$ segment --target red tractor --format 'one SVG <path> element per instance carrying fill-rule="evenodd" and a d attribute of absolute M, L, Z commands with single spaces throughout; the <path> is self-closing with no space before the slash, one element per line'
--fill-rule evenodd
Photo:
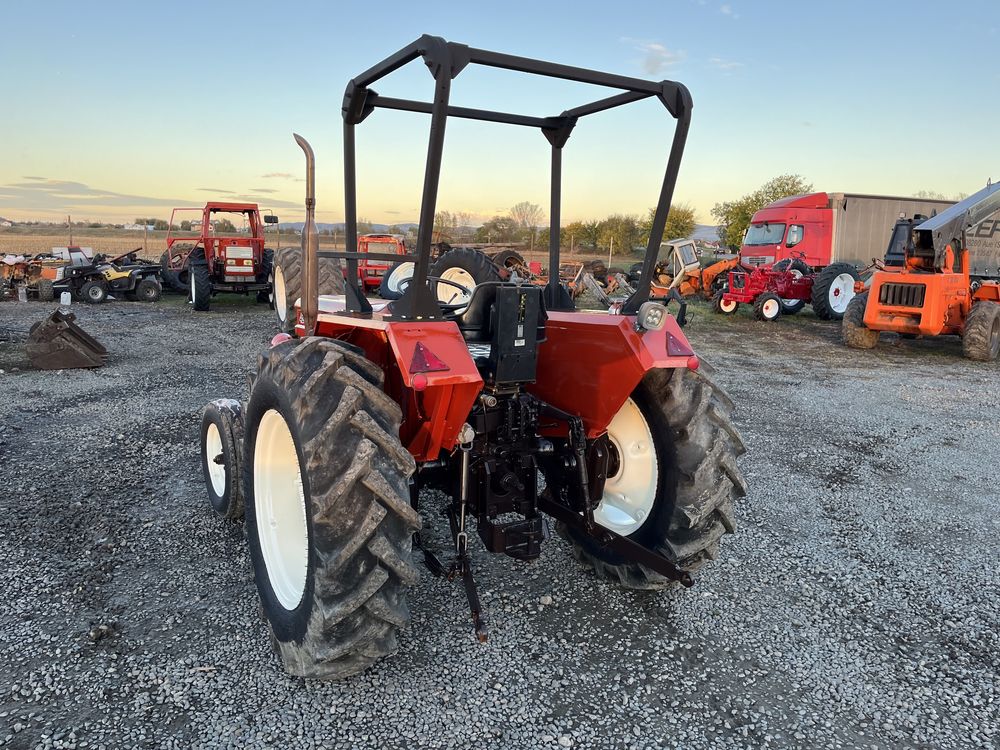
<path fill-rule="evenodd" d="M 359 276 L 366 292 L 378 290 L 382 284 L 386 272 L 395 262 L 387 259 L 377 260 L 376 256 L 386 255 L 391 256 L 402 256 L 408 254 L 403 236 L 383 234 L 365 234 L 358 238 L 358 251 L 366 255 L 358 263 Z"/>
<path fill-rule="evenodd" d="M 349 82 L 344 102 L 346 252 L 319 252 L 314 221 L 314 163 L 310 147 L 296 136 L 307 157 L 307 218 L 302 245 L 303 288 L 293 336 L 279 333 L 260 357 L 247 402 L 216 400 L 203 411 L 201 461 L 212 508 L 227 519 L 243 515 L 262 607 L 285 668 L 294 675 L 337 679 L 358 673 L 397 649 L 397 631 L 408 623 L 407 591 L 419 578 L 414 546 L 433 573 L 463 580 L 476 635 L 485 642 L 488 630 L 473 575 L 471 539 L 477 535 L 487 550 L 527 562 L 537 559 L 554 522 L 581 562 L 601 577 L 637 590 L 693 583 L 692 573 L 718 553 L 720 538 L 734 529 L 734 502 L 746 492 L 736 459 L 745 450 L 731 419 L 733 403 L 707 375 L 677 323 L 662 304 L 649 300 L 651 281 L 689 126 L 691 99 L 686 87 L 673 81 L 648 81 L 485 51 L 426 35 Z M 552 147 L 549 268 L 559 268 L 561 149 L 580 119 L 643 98 L 660 102 L 677 122 L 637 290 L 612 313 L 579 312 L 555 273 L 545 286 L 493 279 L 471 287 L 431 273 L 431 238 L 446 125 L 450 115 L 539 129 Z M 429 113 L 431 126 L 417 244 L 407 259 L 415 270 L 398 300 L 369 303 L 359 282 L 354 139 L 356 126 L 384 108 Z M 612 95 L 545 118 L 450 106 L 452 82 L 470 63 L 601 85 Z M 370 87 L 394 69 L 422 59 L 435 79 L 433 102 L 383 98 Z M 345 260 L 345 295 L 329 296 L 316 293 L 321 260 Z M 421 529 L 439 515 L 446 517 L 452 544 L 437 553 Z"/>
<path fill-rule="evenodd" d="M 257 204 L 210 202 L 203 208 L 175 208 L 172 213 L 167 239 L 167 248 L 161 258 L 161 279 L 174 290 L 189 293 L 195 311 L 209 311 L 212 296 L 220 292 L 248 294 L 256 292 L 258 302 L 270 302 L 273 252 L 265 247 L 264 225 L 277 223 L 277 216 L 269 215 L 262 218 Z"/>

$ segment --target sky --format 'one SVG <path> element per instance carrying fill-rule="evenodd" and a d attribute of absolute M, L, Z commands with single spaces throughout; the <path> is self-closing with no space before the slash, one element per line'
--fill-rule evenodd
<path fill-rule="evenodd" d="M 713 204 L 737 198 L 780 174 L 800 174 L 818 190 L 903 195 L 929 190 L 946 195 L 976 192 L 989 178 L 1000 179 L 1000 1 L 954 0 L 946 5 L 912 0 L 841 0 L 831 3 L 736 0 L 428 2 L 186 2 L 51 1 L 44 3 L 8 3 L 0 17 L 0 216 L 12 219 L 123 221 L 149 216 L 168 218 L 172 206 L 199 206 L 207 200 L 251 200 L 291 222 L 303 218 L 304 160 L 292 137 L 293 130 L 309 139 L 317 155 L 317 218 L 325 223 L 344 220 L 340 102 L 349 79 L 426 33 L 481 48 L 653 80 L 677 80 L 690 89 L 695 106 L 675 198 L 694 206 L 699 222 L 710 223 Z M 660 103 L 649 100 L 581 120 L 563 151 L 563 222 L 603 217 L 612 213 L 643 214 L 655 204 L 675 123 Z M 437 209 L 469 213 L 477 224 L 525 199 L 549 209 L 549 145 L 535 129 L 450 120 Z M 390 224 L 417 220 L 429 122 L 427 115 L 378 110 L 357 128 L 359 218 Z M 451 103 L 544 116 L 609 94 L 606 89 L 471 66 L 453 82 Z M 418 61 L 373 86 L 382 95 L 430 101 L 433 79 Z"/>

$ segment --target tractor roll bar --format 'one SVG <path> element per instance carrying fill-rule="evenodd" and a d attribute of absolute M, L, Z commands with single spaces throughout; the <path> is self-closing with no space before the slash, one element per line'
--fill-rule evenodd
<path fill-rule="evenodd" d="M 549 281 L 544 294 L 549 309 L 571 309 L 573 304 L 558 281 L 562 150 L 579 118 L 652 97 L 658 98 L 677 121 L 637 289 L 624 304 L 621 312 L 633 315 L 649 296 L 650 282 L 673 195 L 691 117 L 692 102 L 688 90 L 682 84 L 667 80 L 656 82 L 479 49 L 446 41 L 439 37 L 425 35 L 351 80 L 346 87 L 342 108 L 344 127 L 345 230 L 346 252 L 320 252 L 319 256 L 346 260 L 347 311 L 370 315 L 371 309 L 358 280 L 357 262 L 364 255 L 357 252 L 357 202 L 355 128 L 378 108 L 431 114 L 431 121 L 421 205 L 413 281 L 393 307 L 395 317 L 403 319 L 437 320 L 443 315 L 427 284 L 433 225 L 440 176 L 446 122 L 448 116 L 538 128 L 551 144 Z M 451 81 L 471 63 L 618 89 L 622 92 L 544 118 L 480 109 L 450 106 Z M 433 101 L 425 102 L 379 96 L 370 86 L 383 77 L 418 58 L 422 58 L 435 80 Z"/>

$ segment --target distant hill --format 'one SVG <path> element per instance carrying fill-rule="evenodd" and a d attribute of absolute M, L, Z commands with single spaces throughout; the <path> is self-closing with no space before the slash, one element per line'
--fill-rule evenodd
<path fill-rule="evenodd" d="M 720 238 L 718 231 L 719 227 L 714 225 L 705 225 L 697 224 L 693 233 L 692 234 L 691 239 L 704 241 L 707 242 L 718 242 Z"/>
<path fill-rule="evenodd" d="M 383 233 L 387 232 L 390 226 L 397 226 L 405 232 L 418 226 L 416 222 L 404 222 L 406 223 L 388 224 L 370 224 L 373 233 Z M 345 223 L 341 222 L 339 223 L 317 223 L 317 229 L 322 232 L 325 231 L 336 231 L 343 232 L 345 229 Z M 278 226 L 282 229 L 291 229 L 297 231 L 301 231 L 305 222 L 281 222 Z"/>

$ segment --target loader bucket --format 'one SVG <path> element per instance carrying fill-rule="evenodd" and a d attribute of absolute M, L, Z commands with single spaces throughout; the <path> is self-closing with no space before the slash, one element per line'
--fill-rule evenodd
<path fill-rule="evenodd" d="M 57 310 L 45 320 L 34 325 L 31 329 L 26 347 L 26 352 L 31 363 L 35 368 L 51 370 L 56 369 L 87 368 L 100 367 L 106 363 L 107 349 L 75 323 L 75 315 Z"/>

